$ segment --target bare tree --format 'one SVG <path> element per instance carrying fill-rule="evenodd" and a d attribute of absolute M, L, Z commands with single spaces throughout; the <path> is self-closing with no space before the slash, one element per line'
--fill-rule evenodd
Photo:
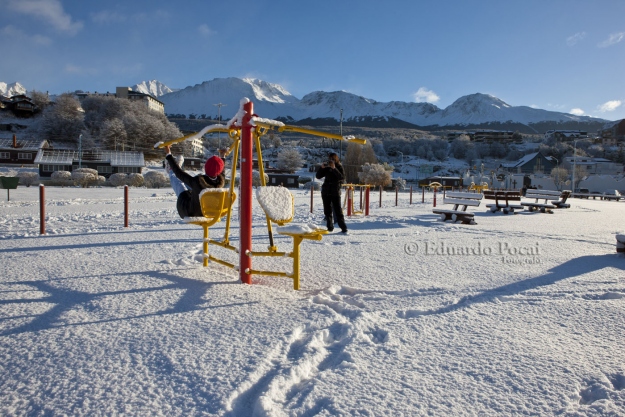
<path fill-rule="evenodd" d="M 289 172 L 293 172 L 298 169 L 302 167 L 304 162 L 299 152 L 294 148 L 285 148 L 278 154 L 276 163 L 278 168 Z"/>

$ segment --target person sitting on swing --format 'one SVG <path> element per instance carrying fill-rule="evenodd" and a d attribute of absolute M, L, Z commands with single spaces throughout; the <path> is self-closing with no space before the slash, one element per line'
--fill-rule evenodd
<path fill-rule="evenodd" d="M 223 160 L 217 156 L 213 156 L 206 161 L 204 168 L 205 174 L 200 174 L 193 176 L 183 171 L 181 167 L 184 160 L 182 156 L 175 158 L 171 153 L 170 146 L 165 146 L 166 158 L 166 164 L 165 169 L 169 176 L 171 185 L 177 196 L 177 211 L 181 218 L 190 217 L 203 217 L 199 196 L 202 190 L 208 188 L 223 188 L 225 183 L 225 176 L 223 172 L 224 166 Z"/>

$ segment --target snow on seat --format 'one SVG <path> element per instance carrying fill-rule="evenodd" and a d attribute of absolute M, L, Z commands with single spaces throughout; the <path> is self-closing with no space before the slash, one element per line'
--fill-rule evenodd
<path fill-rule="evenodd" d="M 270 220 L 281 226 L 292 221 L 294 216 L 294 199 L 292 195 L 285 187 L 264 186 L 262 187 L 258 187 L 256 194 L 257 200 Z"/>

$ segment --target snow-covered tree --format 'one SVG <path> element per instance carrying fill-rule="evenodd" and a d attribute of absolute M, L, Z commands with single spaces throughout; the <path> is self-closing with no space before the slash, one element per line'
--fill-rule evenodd
<path fill-rule="evenodd" d="M 53 180 L 62 186 L 67 185 L 71 185 L 72 183 L 71 176 L 71 172 L 67 171 L 56 171 L 51 174 L 51 179 Z"/>
<path fill-rule="evenodd" d="M 169 186 L 169 180 L 167 176 L 163 172 L 159 171 L 148 171 L 144 176 L 144 183 L 146 187 L 151 188 L 160 188 Z"/>
<path fill-rule="evenodd" d="M 138 173 L 132 173 L 127 175 L 127 185 L 134 187 L 142 187 L 144 184 L 144 178 L 142 174 Z"/>
<path fill-rule="evenodd" d="M 125 185 L 127 180 L 127 174 L 123 173 L 114 173 L 109 177 L 108 181 L 109 181 L 111 185 L 116 187 Z"/>
<path fill-rule="evenodd" d="M 560 167 L 556 167 L 551 170 L 551 177 L 553 180 L 557 189 L 560 190 L 562 189 L 562 185 L 568 180 L 570 179 L 569 172 L 567 169 Z"/>
<path fill-rule="evenodd" d="M 362 166 L 362 171 L 358 173 L 358 176 L 361 184 L 364 184 L 378 186 L 386 186 L 390 185 L 392 181 L 391 176 L 391 171 L 387 171 L 383 165 L 379 164 L 371 164 L 367 163 Z"/>
<path fill-rule="evenodd" d="M 276 163 L 278 168 L 289 172 L 293 172 L 298 169 L 302 167 L 304 162 L 299 152 L 294 148 L 285 148 L 278 154 Z"/>
<path fill-rule="evenodd" d="M 54 106 L 49 106 L 44 112 L 39 126 L 39 130 L 42 138 L 51 141 L 78 141 L 79 136 L 85 129 L 85 124 L 83 123 L 84 113 L 78 100 L 69 94 L 63 94 L 57 98 Z"/>
<path fill-rule="evenodd" d="M 88 168 L 80 168 L 72 171 L 72 180 L 78 185 L 84 188 L 88 187 L 98 182 L 99 176 L 97 170 L 92 169 Z"/>
<path fill-rule="evenodd" d="M 260 172 L 258 171 L 253 171 L 252 174 L 252 185 L 255 186 L 260 186 L 262 185 L 260 179 Z M 266 173 L 264 174 L 265 184 L 267 184 L 269 180 L 269 179 L 267 174 Z"/>
<path fill-rule="evenodd" d="M 28 187 L 38 182 L 39 178 L 38 173 L 34 172 L 19 172 L 17 175 L 19 179 L 19 183 Z"/>

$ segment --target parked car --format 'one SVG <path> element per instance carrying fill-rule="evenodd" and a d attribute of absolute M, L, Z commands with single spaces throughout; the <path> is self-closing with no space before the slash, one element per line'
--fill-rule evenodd
<path fill-rule="evenodd" d="M 604 199 L 607 200 L 613 200 L 620 201 L 621 198 L 624 198 L 618 190 L 611 190 L 604 193 Z"/>

